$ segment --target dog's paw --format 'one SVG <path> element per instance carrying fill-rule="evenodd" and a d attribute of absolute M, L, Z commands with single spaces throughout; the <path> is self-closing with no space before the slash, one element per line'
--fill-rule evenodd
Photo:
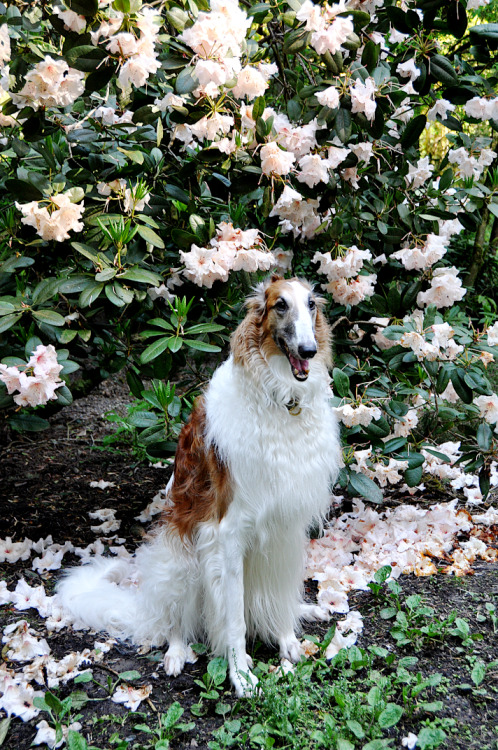
<path fill-rule="evenodd" d="M 302 603 L 300 610 L 300 617 L 306 621 L 311 622 L 317 621 L 326 622 L 331 619 L 331 614 L 320 607 L 321 606 L 310 604 L 306 604 Z"/>
<path fill-rule="evenodd" d="M 245 672 L 235 671 L 230 673 L 230 678 L 238 697 L 250 697 L 259 694 L 260 690 L 258 686 L 258 679 L 249 669 Z"/>
<path fill-rule="evenodd" d="M 164 657 L 163 663 L 166 674 L 170 676 L 178 676 L 183 670 L 187 657 L 187 649 L 184 645 L 178 644 L 170 646 Z"/>
<path fill-rule="evenodd" d="M 303 649 L 301 644 L 297 638 L 293 635 L 280 642 L 280 657 L 287 660 L 292 663 L 297 663 L 303 654 Z"/>

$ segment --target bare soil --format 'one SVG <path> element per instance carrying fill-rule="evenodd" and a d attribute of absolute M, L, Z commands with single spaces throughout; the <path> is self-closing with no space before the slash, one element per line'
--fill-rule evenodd
<path fill-rule="evenodd" d="M 139 464 L 128 449 L 103 449 L 102 437 L 115 429 L 102 416 L 108 410 L 122 408 L 128 397 L 127 386 L 117 377 L 102 383 L 93 393 L 51 418 L 50 430 L 29 437 L 0 432 L 0 478 L 1 496 L 0 539 L 9 536 L 18 542 L 26 536 L 34 541 L 51 534 L 55 543 L 69 541 L 83 547 L 96 540 L 90 528 L 88 513 L 103 507 L 114 507 L 122 524 L 118 534 L 126 539 L 126 547 L 133 552 L 144 532 L 135 518 L 166 483 L 171 471 Z M 425 579 L 405 575 L 400 582 L 405 595 L 421 592 L 429 604 L 445 617 L 454 610 L 469 623 L 472 633 L 483 634 L 470 649 L 460 649 L 455 639 L 418 651 L 418 668 L 423 675 L 442 672 L 444 710 L 438 715 L 455 721 L 447 747 L 465 750 L 498 748 L 498 666 L 486 673 L 485 696 L 469 689 L 471 667 L 477 658 L 487 663 L 498 658 L 497 637 L 490 619 L 484 619 L 486 601 L 498 605 L 498 565 L 490 563 L 475 564 L 475 575 L 457 579 L 439 574 Z M 134 647 L 118 643 L 106 656 L 102 665 L 93 665 L 93 676 L 101 683 L 125 670 L 138 670 L 142 678 L 133 684 L 153 684 L 150 700 L 140 705 L 141 716 L 131 715 L 128 709 L 109 701 L 105 689 L 93 683 L 79 685 L 93 700 L 81 708 L 82 733 L 90 744 L 102 749 L 116 747 L 119 738 L 128 742 L 128 747 L 147 748 L 151 738 L 133 727 L 139 723 L 157 724 L 157 714 L 165 712 L 174 700 L 186 709 L 182 720 L 196 722 L 194 731 L 172 742 L 171 748 L 207 748 L 214 729 L 224 722 L 211 708 L 203 718 L 189 716 L 189 707 L 199 700 L 200 688 L 193 682 L 206 672 L 207 658 L 202 657 L 177 678 L 167 677 L 161 669 L 159 652 L 140 655 Z M 96 635 L 67 629 L 47 636 L 43 621 L 33 609 L 20 613 L 7 606 L 0 609 L 0 629 L 24 616 L 42 637 L 46 637 L 55 658 L 93 646 Z M 350 595 L 350 605 L 361 610 L 366 625 L 357 646 L 379 645 L 393 649 L 395 645 L 388 632 L 392 624 L 379 617 L 380 603 L 369 593 L 357 592 Z M 61 571 L 38 575 L 29 561 L 0 565 L 0 578 L 12 588 L 22 574 L 33 587 L 41 582 L 51 591 Z M 1 750 L 23 750 L 31 746 L 41 715 L 30 722 L 13 720 Z M 115 487 L 104 490 L 90 488 L 90 482 L 103 479 L 114 482 Z M 271 649 L 258 647 L 256 658 L 266 660 L 277 655 Z M 228 688 L 222 699 L 237 711 L 237 701 Z M 75 688 L 70 682 L 56 693 L 63 698 Z M 323 636 L 327 628 L 315 626 L 308 631 Z M 64 564 L 79 564 L 79 560 L 66 555 Z M 414 655 L 413 647 L 404 647 L 402 655 Z M 398 731 L 406 733 L 410 727 L 400 726 Z M 308 595 L 313 596 L 313 585 L 308 585 Z"/>

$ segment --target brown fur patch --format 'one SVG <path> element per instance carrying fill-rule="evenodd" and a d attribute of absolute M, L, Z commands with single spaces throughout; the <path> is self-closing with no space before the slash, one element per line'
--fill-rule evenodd
<path fill-rule="evenodd" d="M 213 445 L 206 449 L 205 440 L 205 428 L 206 418 L 204 398 L 200 397 L 196 403 L 189 420 L 182 430 L 179 438 L 174 465 L 174 481 L 171 493 L 171 506 L 165 509 L 163 520 L 176 530 L 182 538 L 186 537 L 191 538 L 198 524 L 212 519 L 218 521 L 222 519 L 228 508 L 232 496 L 230 475 L 227 467 L 220 459 Z"/>

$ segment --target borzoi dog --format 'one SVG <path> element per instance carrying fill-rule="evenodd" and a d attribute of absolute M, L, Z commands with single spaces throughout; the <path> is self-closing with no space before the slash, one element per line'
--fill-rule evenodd
<path fill-rule="evenodd" d="M 131 561 L 101 558 L 69 572 L 58 588 L 61 603 L 79 622 L 138 644 L 169 645 L 163 664 L 168 675 L 179 675 L 189 655 L 188 643 L 206 638 L 212 652 L 228 659 L 231 680 L 238 695 L 249 694 L 257 683 L 246 650 L 246 636 L 258 636 L 265 641 L 278 644 L 280 655 L 294 662 L 301 657 L 301 646 L 294 632 L 300 620 L 328 619 L 318 606 L 303 604 L 302 589 L 308 526 L 324 518 L 329 505 L 331 485 L 337 477 L 340 452 L 336 419 L 329 403 L 330 330 L 320 309 L 322 303 L 305 281 L 273 277 L 259 285 L 247 302 L 247 314 L 232 336 L 230 357 L 217 369 L 204 395 L 200 397 L 180 436 L 166 509 L 161 523 Z"/>

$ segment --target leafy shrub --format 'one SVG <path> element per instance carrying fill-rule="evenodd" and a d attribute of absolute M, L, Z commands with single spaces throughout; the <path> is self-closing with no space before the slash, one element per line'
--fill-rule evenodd
<path fill-rule="evenodd" d="M 471 326 L 480 313 L 465 304 L 470 295 L 459 277 L 451 237 L 476 237 L 468 253 L 466 284 L 473 284 L 484 264 L 493 222 L 498 215 L 497 174 L 492 168 L 498 121 L 496 87 L 496 24 L 476 23 L 475 2 L 350 0 L 329 6 L 294 0 L 240 7 L 234 0 L 168 0 L 158 11 L 136 0 L 67 0 L 67 5 L 0 5 L 3 152 L 1 164 L 0 355 L 4 364 L 31 354 L 24 349 L 33 335 L 67 353 L 76 364 L 98 368 L 102 377 L 125 367 L 132 394 L 147 401 L 147 380 L 169 380 L 189 355 L 219 352 L 250 284 L 271 270 L 303 274 L 323 287 L 336 336 L 335 402 L 345 427 L 346 461 L 340 484 L 379 501 L 379 488 L 402 480 L 415 487 L 434 463 L 434 448 L 448 432 L 454 439 L 450 454 L 439 451 L 439 476 L 464 487 L 456 462 L 480 477 L 480 487 L 465 487 L 472 502 L 489 490 L 498 400 L 485 373 L 498 337 L 495 329 Z M 446 127 L 449 146 L 433 165 L 428 156 L 420 158 L 419 140 L 432 121 Z M 151 424 L 158 453 L 171 451 L 174 433 L 153 413 Z M 7 421 L 20 420 L 9 394 L 2 393 Z M 35 429 L 36 413 L 22 416 L 24 429 Z M 158 415 L 178 409 L 159 402 Z"/>

